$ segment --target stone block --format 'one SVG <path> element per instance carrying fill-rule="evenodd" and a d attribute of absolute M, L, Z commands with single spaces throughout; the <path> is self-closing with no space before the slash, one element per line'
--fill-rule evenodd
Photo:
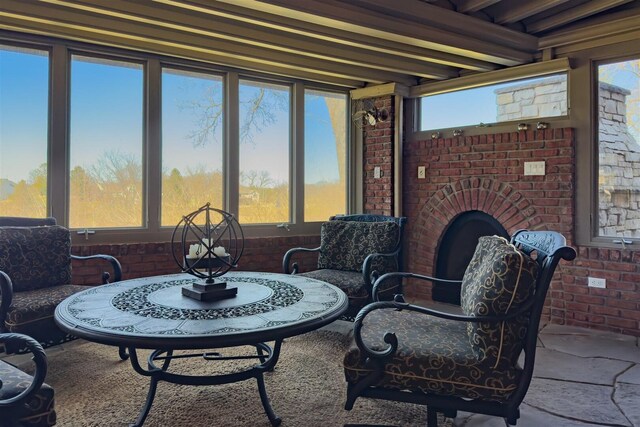
<path fill-rule="evenodd" d="M 507 93 L 499 94 L 497 97 L 497 104 L 499 105 L 503 105 L 512 103 L 514 100 L 514 96 L 513 92 L 509 92 Z"/>
<path fill-rule="evenodd" d="M 538 117 L 539 113 L 539 109 L 537 105 L 527 105 L 522 107 L 522 117 Z"/>
<path fill-rule="evenodd" d="M 515 99 L 515 101 L 520 101 L 526 99 L 530 99 L 534 98 L 535 94 L 535 90 L 532 88 L 528 88 L 530 89 L 525 89 L 517 91 L 513 94 L 513 99 Z"/>

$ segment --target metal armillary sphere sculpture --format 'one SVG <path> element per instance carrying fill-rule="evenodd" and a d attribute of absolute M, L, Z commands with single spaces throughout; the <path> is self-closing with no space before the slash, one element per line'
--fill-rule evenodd
<path fill-rule="evenodd" d="M 172 244 L 177 243 L 176 239 L 179 235 L 182 251 L 180 258 L 173 252 L 174 259 L 182 271 L 202 279 L 182 288 L 182 295 L 204 301 L 214 300 L 234 297 L 237 293 L 237 287 L 229 287 L 225 281 L 216 280 L 232 268 L 236 268 L 244 249 L 244 235 L 240 225 L 233 215 L 225 211 L 213 208 L 208 203 L 195 211 L 184 216 L 174 229 L 172 236 Z"/>

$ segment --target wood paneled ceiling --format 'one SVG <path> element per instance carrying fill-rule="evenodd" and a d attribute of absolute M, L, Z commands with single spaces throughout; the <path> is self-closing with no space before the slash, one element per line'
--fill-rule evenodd
<path fill-rule="evenodd" d="M 397 82 L 408 86 L 530 63 L 582 48 L 604 45 L 613 38 L 617 41 L 640 39 L 640 0 L 258 0 L 1 0 L 0 5 L 0 27 L 8 37 L 17 32 L 44 35 L 199 60 L 222 65 L 352 88 L 389 82 Z"/>

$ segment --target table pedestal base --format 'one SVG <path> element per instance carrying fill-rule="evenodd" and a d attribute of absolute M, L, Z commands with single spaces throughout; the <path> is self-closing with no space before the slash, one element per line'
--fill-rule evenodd
<path fill-rule="evenodd" d="M 145 404 L 141 410 L 136 421 L 129 427 L 138 427 L 143 426 L 154 400 L 158 382 L 164 381 L 176 384 L 189 385 L 216 385 L 237 382 L 253 378 L 257 380 L 258 389 L 263 407 L 273 427 L 280 426 L 281 420 L 274 412 L 266 392 L 263 375 L 265 371 L 271 371 L 278 361 L 282 340 L 275 341 L 273 348 L 265 343 L 253 344 L 257 351 L 257 355 L 237 356 L 223 356 L 218 353 L 202 353 L 174 355 L 172 350 L 154 350 L 148 358 L 147 369 L 141 368 L 136 350 L 133 346 L 128 348 L 131 364 L 134 370 L 141 375 L 150 377 L 150 383 Z M 220 360 L 258 359 L 260 363 L 243 371 L 230 374 L 203 376 L 184 375 L 168 372 L 169 365 L 173 359 L 200 357 L 208 361 Z M 161 366 L 157 367 L 156 362 L 161 362 Z"/>

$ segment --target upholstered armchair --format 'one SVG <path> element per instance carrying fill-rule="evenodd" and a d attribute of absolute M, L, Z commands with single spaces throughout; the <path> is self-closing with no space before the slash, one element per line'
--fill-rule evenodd
<path fill-rule="evenodd" d="M 89 287 L 71 284 L 71 259 L 80 260 L 100 259 L 109 263 L 113 272 L 113 276 L 107 272 L 103 272 L 101 283 L 108 283 L 112 276 L 114 281 L 121 280 L 121 267 L 116 258 L 106 255 L 96 255 L 85 257 L 71 255 L 71 243 L 70 232 L 67 228 L 57 225 L 54 218 L 37 219 L 28 218 L 0 217 L 0 332 L 22 333 L 35 339 L 45 347 L 52 346 L 74 338 L 61 331 L 55 324 L 53 317 L 56 306 L 67 297 Z M 17 348 L 6 342 L 4 350 L 8 353 L 24 352 L 27 348 Z"/>
<path fill-rule="evenodd" d="M 565 238 L 557 232 L 524 230 L 515 233 L 510 242 L 498 236 L 481 237 L 461 283 L 461 313 L 445 312 L 406 303 L 400 294 L 392 301 L 379 301 L 368 305 L 359 312 L 354 323 L 355 343 L 345 356 L 344 363 L 345 376 L 348 383 L 346 409 L 350 410 L 359 396 L 427 405 L 427 426 L 437 427 L 437 412 L 453 418 L 458 410 L 503 417 L 509 425 L 515 425 L 519 415 L 519 407 L 528 389 L 533 374 L 538 328 L 548 288 L 559 259 L 573 260 L 577 254 L 573 248 L 566 246 Z M 381 276 L 374 285 L 373 294 L 388 279 L 411 278 L 430 281 L 437 279 L 412 273 L 392 273 Z M 522 352 L 524 356 L 522 366 L 518 363 Z"/>
<path fill-rule="evenodd" d="M 361 308 L 371 301 L 373 282 L 383 273 L 401 271 L 402 263 L 402 236 L 406 218 L 377 215 L 343 215 L 332 217 L 321 226 L 321 242 L 318 248 L 295 248 L 288 250 L 283 259 L 283 269 L 286 274 L 298 274 L 330 283 L 338 287 L 346 293 L 349 299 L 349 308 L 344 318 L 352 318 Z M 318 254 L 317 270 L 299 273 L 298 263 L 292 261 L 294 255 L 305 252 L 314 252 Z M 391 299 L 395 293 L 400 292 L 401 280 L 387 280 L 379 290 L 379 298 L 384 299 Z"/>
<path fill-rule="evenodd" d="M 0 360 L 0 425 L 16 427 L 28 426 L 39 427 L 51 426 L 56 424 L 56 414 L 54 408 L 54 390 L 44 382 L 47 371 L 47 359 L 43 348 L 37 341 L 25 335 L 9 333 L 0 334 L 0 342 L 7 346 L 25 348 L 33 354 L 33 361 L 35 365 L 35 371 L 32 376 L 4 361 Z"/>

